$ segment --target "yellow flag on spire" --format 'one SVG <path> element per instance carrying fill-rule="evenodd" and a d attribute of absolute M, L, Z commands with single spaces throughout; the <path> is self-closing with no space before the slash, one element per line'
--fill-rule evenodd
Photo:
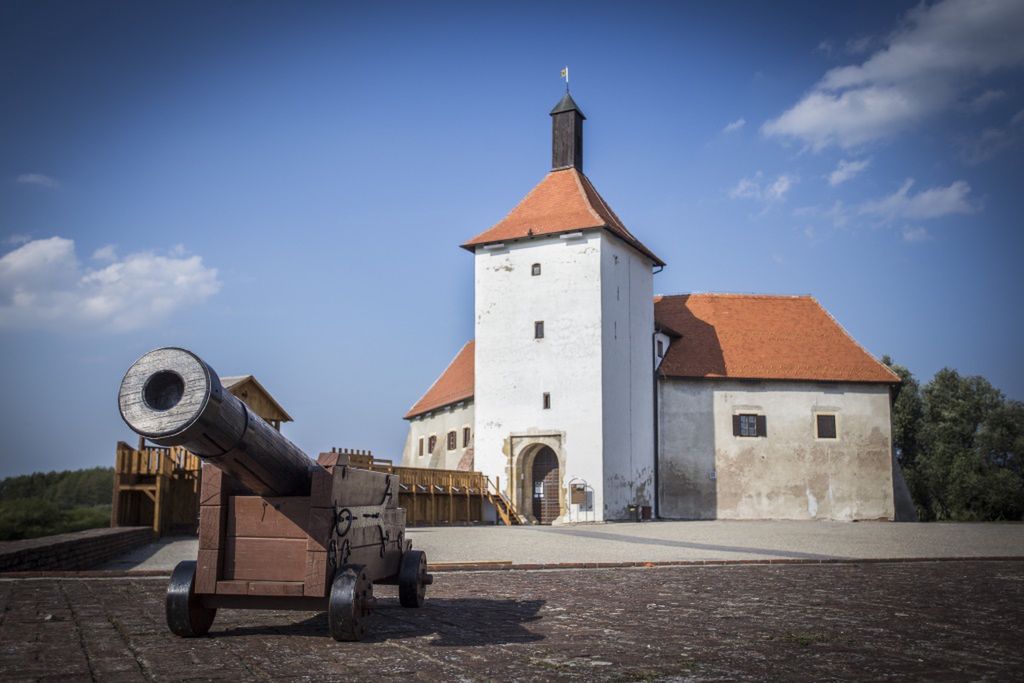
<path fill-rule="evenodd" d="M 561 76 L 566 82 L 567 84 L 569 81 L 569 70 L 568 66 L 565 66 L 561 71 Z"/>

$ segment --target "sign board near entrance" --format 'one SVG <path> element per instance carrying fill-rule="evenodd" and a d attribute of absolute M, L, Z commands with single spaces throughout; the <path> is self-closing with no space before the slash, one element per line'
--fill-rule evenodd
<path fill-rule="evenodd" d="M 585 505 L 587 501 L 586 485 L 581 483 L 575 483 L 571 485 L 570 498 L 570 504 Z"/>

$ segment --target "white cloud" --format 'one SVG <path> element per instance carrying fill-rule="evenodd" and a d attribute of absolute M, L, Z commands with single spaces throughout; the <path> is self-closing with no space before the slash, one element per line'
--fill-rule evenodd
<path fill-rule="evenodd" d="M 870 165 L 871 158 L 857 160 L 840 160 L 836 169 L 828 175 L 829 184 L 834 187 L 853 178 L 861 173 Z"/>
<path fill-rule="evenodd" d="M 772 182 L 764 182 L 762 173 L 758 171 L 753 177 L 741 179 L 730 192 L 730 197 L 757 200 L 768 203 L 782 201 L 787 193 L 798 180 L 795 176 L 784 174 L 779 175 Z"/>
<path fill-rule="evenodd" d="M 980 113 L 986 110 L 995 103 L 1005 99 L 1007 95 L 1005 91 L 999 90 L 986 90 L 973 98 L 967 105 L 967 108 L 974 113 Z"/>
<path fill-rule="evenodd" d="M 910 192 L 914 184 L 914 179 L 907 179 L 896 192 L 881 199 L 864 203 L 860 208 L 860 213 L 879 216 L 885 220 L 907 219 L 912 220 L 932 219 L 954 214 L 967 214 L 975 212 L 978 208 L 969 201 L 970 187 L 964 180 L 958 180 L 945 187 L 930 188 L 914 194 Z"/>
<path fill-rule="evenodd" d="M 205 267 L 200 256 L 180 257 L 159 255 L 151 252 L 134 253 L 118 260 L 112 250 L 107 254 L 115 260 L 100 269 L 83 269 L 76 256 L 74 242 L 61 236 L 30 241 L 0 257 L 0 327 L 46 328 L 59 326 L 82 327 L 115 332 L 137 329 L 161 321 L 177 310 L 200 303 L 217 292 L 220 287 L 216 269 Z"/>
<path fill-rule="evenodd" d="M 764 192 L 765 198 L 771 201 L 781 201 L 785 195 L 791 188 L 796 181 L 793 177 L 786 175 L 780 175 L 770 185 L 766 186 Z"/>
<path fill-rule="evenodd" d="M 841 200 L 836 200 L 830 207 L 810 206 L 798 207 L 793 210 L 793 215 L 800 218 L 819 218 L 828 220 L 835 228 L 842 228 L 846 227 L 850 219 L 850 211 Z"/>
<path fill-rule="evenodd" d="M 798 139 L 816 150 L 832 145 L 849 148 L 892 134 L 932 114 L 952 106 L 961 94 L 977 87 L 977 79 L 1002 69 L 1024 66 L 1024 3 L 1014 0 L 944 0 L 930 6 L 922 4 L 908 12 L 903 27 L 888 38 L 882 47 L 861 64 L 833 68 L 791 108 L 761 127 L 766 136 Z"/>
<path fill-rule="evenodd" d="M 855 55 L 865 54 L 871 50 L 877 43 L 877 39 L 875 36 L 867 35 L 852 39 L 846 41 L 845 49 L 848 54 Z"/>
<path fill-rule="evenodd" d="M 26 234 L 19 233 L 15 233 L 8 236 L 3 242 L 7 244 L 18 245 L 23 244 L 31 240 L 31 236 Z"/>
<path fill-rule="evenodd" d="M 754 178 L 742 178 L 730 192 L 730 197 L 735 198 L 759 199 L 761 196 L 761 188 L 759 179 L 762 173 L 758 172 Z"/>
<path fill-rule="evenodd" d="M 767 122 L 762 127 L 762 132 L 770 137 L 791 137 L 803 140 L 815 151 L 836 143 L 845 148 L 856 146 L 895 131 L 907 122 L 919 118 L 929 109 L 930 104 L 924 95 L 917 97 L 894 87 L 866 87 L 837 94 L 821 91 L 812 92 L 778 118 Z"/>
<path fill-rule="evenodd" d="M 902 237 L 905 242 L 912 243 L 927 241 L 932 238 L 931 234 L 923 227 L 919 227 L 905 226 L 902 230 Z"/>
<path fill-rule="evenodd" d="M 17 176 L 16 182 L 23 184 L 28 184 L 51 188 L 58 188 L 60 185 L 58 181 L 46 175 L 35 173 L 28 173 Z"/>
<path fill-rule="evenodd" d="M 115 245 L 106 245 L 95 250 L 92 255 L 92 259 L 100 261 L 115 261 L 117 257 Z"/>
<path fill-rule="evenodd" d="M 975 165 L 988 160 L 1007 150 L 1017 146 L 1024 140 L 1024 110 L 1020 110 L 1012 117 L 1008 125 L 1001 127 L 987 127 L 978 134 L 962 143 L 962 157 L 967 163 Z"/>
<path fill-rule="evenodd" d="M 743 128 L 747 122 L 742 117 L 738 119 L 727 124 L 723 129 L 723 133 L 731 133 L 739 130 Z"/>

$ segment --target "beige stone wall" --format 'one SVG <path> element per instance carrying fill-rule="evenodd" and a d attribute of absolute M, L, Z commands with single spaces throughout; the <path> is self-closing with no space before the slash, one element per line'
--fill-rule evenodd
<path fill-rule="evenodd" d="M 687 519 L 892 519 L 894 514 L 889 389 L 885 385 L 697 380 L 670 379 L 659 382 L 659 484 L 661 517 Z M 767 437 L 734 437 L 731 418 L 740 412 L 767 416 Z M 837 415 L 838 439 L 830 440 L 816 439 L 815 416 L 820 411 Z"/>

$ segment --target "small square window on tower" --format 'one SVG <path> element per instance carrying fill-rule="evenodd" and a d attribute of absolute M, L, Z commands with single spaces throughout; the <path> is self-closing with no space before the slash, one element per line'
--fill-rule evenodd
<path fill-rule="evenodd" d="M 551 400 L 550 393 L 544 391 L 542 399 L 542 403 L 543 409 L 551 409 Z"/>
<path fill-rule="evenodd" d="M 657 350 L 657 358 L 664 358 L 664 344 L 663 340 L 658 339 L 656 344 Z"/>
<path fill-rule="evenodd" d="M 424 453 L 424 438 L 420 437 L 418 441 L 418 455 L 423 457 Z"/>
<path fill-rule="evenodd" d="M 435 435 L 430 435 L 428 441 L 428 452 L 432 454 L 436 448 L 437 436 Z"/>
<path fill-rule="evenodd" d="M 544 321 L 537 321 L 534 323 L 535 329 L 535 339 L 540 339 L 544 338 Z"/>
<path fill-rule="evenodd" d="M 463 427 L 463 447 L 469 447 L 470 443 L 471 435 L 471 427 Z"/>
<path fill-rule="evenodd" d="M 541 264 L 537 263 L 532 264 L 531 273 L 532 276 L 537 276 L 541 275 Z"/>
<path fill-rule="evenodd" d="M 447 432 L 447 450 L 455 450 L 457 447 L 457 432 L 454 430 Z"/>

